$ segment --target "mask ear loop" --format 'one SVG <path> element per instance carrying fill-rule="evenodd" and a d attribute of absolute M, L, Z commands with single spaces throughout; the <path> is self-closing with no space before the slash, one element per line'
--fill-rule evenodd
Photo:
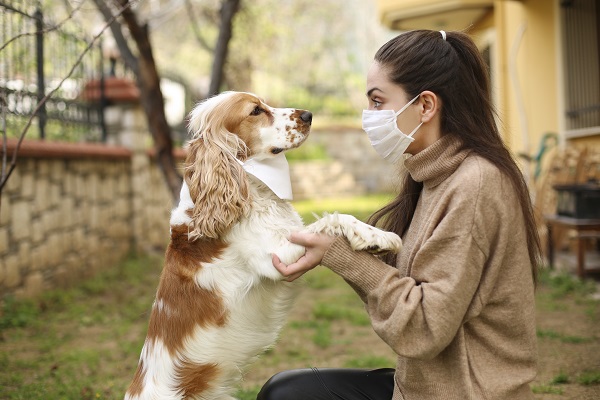
<path fill-rule="evenodd" d="M 420 97 L 420 94 L 415 97 L 408 103 L 396 114 L 397 116 L 409 106 L 417 99 Z M 413 129 L 409 135 L 406 135 L 411 138 L 417 130 L 422 126 L 423 122 L 421 121 L 419 125 L 414 129 Z"/>
<path fill-rule="evenodd" d="M 400 113 L 401 113 L 411 105 L 414 101 L 420 97 L 420 94 L 419 94 L 411 100 L 397 112 L 395 114 L 396 117 L 400 115 Z"/>
<path fill-rule="evenodd" d="M 422 120 L 419 125 L 408 135 L 407 136 L 412 138 L 412 137 L 416 132 L 423 124 Z"/>

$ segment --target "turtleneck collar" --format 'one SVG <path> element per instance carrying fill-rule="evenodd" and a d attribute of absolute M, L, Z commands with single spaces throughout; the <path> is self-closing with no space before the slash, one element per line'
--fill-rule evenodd
<path fill-rule="evenodd" d="M 404 162 L 404 165 L 414 180 L 418 182 L 423 182 L 424 188 L 432 188 L 438 185 L 451 175 L 468 155 L 469 150 L 461 150 L 462 143 L 458 137 L 447 133 L 431 145 L 417 154 L 407 158 Z"/>

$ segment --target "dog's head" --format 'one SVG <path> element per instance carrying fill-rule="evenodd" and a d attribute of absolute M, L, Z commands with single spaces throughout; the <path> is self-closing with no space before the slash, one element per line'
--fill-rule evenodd
<path fill-rule="evenodd" d="M 298 147 L 305 141 L 309 133 L 313 115 L 305 110 L 271 107 L 254 94 L 238 92 L 225 92 L 200 103 L 191 111 L 189 118 L 189 130 L 192 137 L 189 144 L 184 177 L 189 189 L 191 198 L 194 204 L 189 231 L 189 238 L 219 238 L 248 210 L 250 202 L 250 194 L 246 175 L 238 160 L 242 162 L 250 158 L 263 159 L 274 156 L 284 151 Z"/>

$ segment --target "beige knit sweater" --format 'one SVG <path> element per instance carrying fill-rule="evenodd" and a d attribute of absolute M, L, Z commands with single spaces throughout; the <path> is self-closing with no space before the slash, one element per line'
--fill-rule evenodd
<path fill-rule="evenodd" d="M 337 238 L 321 262 L 348 281 L 364 301 L 375 331 L 398 355 L 393 400 L 425 400 L 432 399 L 455 400 L 517 400 L 533 398 L 529 385 L 536 375 L 536 341 L 534 291 L 522 212 L 511 183 L 496 167 L 481 157 L 459 150 L 459 142 L 454 136 L 446 135 L 425 150 L 405 160 L 405 165 L 412 177 L 424 185 L 412 222 L 404 238 L 404 244 L 396 269 L 365 252 L 353 253 L 345 239 Z"/>

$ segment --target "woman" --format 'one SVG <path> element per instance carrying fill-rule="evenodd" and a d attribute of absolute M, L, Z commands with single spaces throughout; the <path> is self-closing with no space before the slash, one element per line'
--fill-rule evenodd
<path fill-rule="evenodd" d="M 407 152 L 404 164 L 407 172 L 400 193 L 394 201 L 373 215 L 369 221 L 403 237 L 404 247 L 399 255 L 390 255 L 381 260 L 365 252 L 353 252 L 344 238 L 295 232 L 289 240 L 306 247 L 306 254 L 294 264 L 284 265 L 274 256 L 273 265 L 291 281 L 320 264 L 342 276 L 363 299 L 375 331 L 398 355 L 396 369 L 368 371 L 336 369 L 287 371 L 274 376 L 259 393 L 259 400 L 368 399 L 442 399 L 446 400 L 485 399 L 532 399 L 529 384 L 536 375 L 536 339 L 534 305 L 534 290 L 540 247 L 527 188 L 519 169 L 501 140 L 493 114 L 486 66 L 472 40 L 464 33 L 420 30 L 400 34 L 379 49 L 367 77 L 368 110 L 363 111 L 363 126 L 377 152 L 392 163 Z"/>

